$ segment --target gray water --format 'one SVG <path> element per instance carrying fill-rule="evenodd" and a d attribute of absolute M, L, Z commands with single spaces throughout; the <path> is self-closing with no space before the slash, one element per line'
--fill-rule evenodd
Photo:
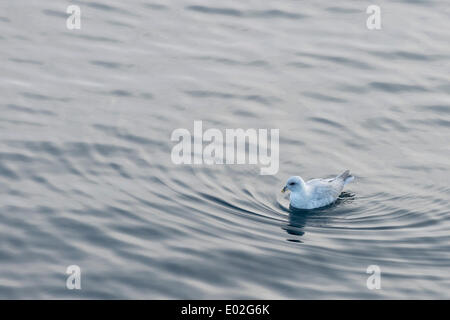
<path fill-rule="evenodd" d="M 320 299 L 450 298 L 450 175 L 449 171 L 450 99 L 450 8 L 447 1 L 212 1 L 201 0 L 165 1 L 148 0 L 36 1 L 0 1 L 0 299 L 38 298 L 235 299 L 239 298 Z M 258 165 L 175 165 L 171 159 L 171 134 L 177 127 L 193 131 L 194 120 L 202 120 L 204 128 L 280 129 L 279 172 L 274 175 L 260 175 Z M 290 175 L 301 175 L 304 179 L 337 175 L 347 168 L 357 177 L 335 205 L 314 212 L 300 213 L 289 210 L 289 200 L 279 192 Z M 67 5 L 76 3 L 81 9 L 81 30 L 66 29 Z M 381 30 L 368 30 L 366 7 L 372 3 L 381 6 Z M 66 269 L 70 264 L 81 267 L 81 290 L 66 289 Z M 381 268 L 381 289 L 369 290 L 366 284 L 369 264 Z"/>

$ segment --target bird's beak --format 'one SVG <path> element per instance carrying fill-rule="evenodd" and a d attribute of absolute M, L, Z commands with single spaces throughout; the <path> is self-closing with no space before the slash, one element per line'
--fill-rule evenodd
<path fill-rule="evenodd" d="M 287 186 L 284 186 L 281 191 L 283 193 L 285 193 L 287 189 Z"/>

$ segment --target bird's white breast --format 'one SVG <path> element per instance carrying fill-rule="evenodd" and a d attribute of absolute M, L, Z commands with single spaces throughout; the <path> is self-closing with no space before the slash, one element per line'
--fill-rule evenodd
<path fill-rule="evenodd" d="M 324 191 L 310 186 L 306 186 L 305 190 L 302 192 L 292 192 L 290 195 L 290 203 L 293 207 L 301 209 L 313 209 L 323 207 L 328 205 L 332 203 L 336 200 L 337 196 L 332 195 L 330 192 L 322 192 Z"/>

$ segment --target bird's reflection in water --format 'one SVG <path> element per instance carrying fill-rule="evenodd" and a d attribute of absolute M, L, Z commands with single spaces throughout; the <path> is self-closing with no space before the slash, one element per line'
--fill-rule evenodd
<path fill-rule="evenodd" d="M 282 227 L 287 233 L 291 235 L 296 236 L 295 238 L 288 238 L 287 241 L 293 242 L 304 243 L 297 237 L 301 237 L 305 234 L 304 229 L 306 225 L 312 224 L 315 226 L 321 226 L 326 225 L 329 216 L 328 213 L 340 205 L 345 203 L 352 202 L 355 198 L 355 194 L 348 192 L 342 192 L 336 201 L 332 204 L 328 206 L 316 209 L 308 210 L 302 209 L 298 209 L 291 206 L 289 208 L 289 212 L 288 223 Z"/>

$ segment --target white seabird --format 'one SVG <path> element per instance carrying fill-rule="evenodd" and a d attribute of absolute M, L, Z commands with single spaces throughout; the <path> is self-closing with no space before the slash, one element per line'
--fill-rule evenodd
<path fill-rule="evenodd" d="M 313 179 L 306 182 L 299 176 L 293 176 L 288 179 L 286 184 L 282 190 L 283 194 L 287 190 L 291 190 L 290 197 L 290 205 L 295 208 L 300 209 L 313 209 L 326 206 L 334 202 L 338 197 L 346 184 L 354 180 L 354 176 L 350 175 L 350 171 L 346 169 L 346 171 L 334 178 L 328 179 Z"/>

